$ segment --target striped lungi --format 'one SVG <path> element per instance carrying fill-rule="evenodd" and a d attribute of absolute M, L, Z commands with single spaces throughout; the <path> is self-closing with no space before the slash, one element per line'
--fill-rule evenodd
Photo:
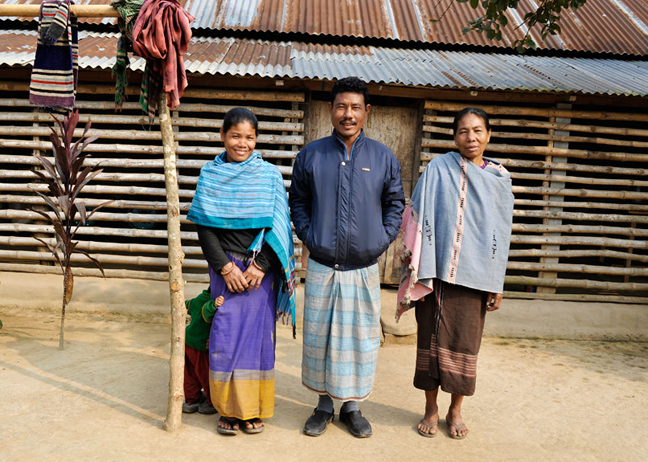
<path fill-rule="evenodd" d="M 434 390 L 440 386 L 446 392 L 470 397 L 475 391 L 477 363 L 485 321 L 486 308 L 485 303 L 487 293 L 434 279 L 434 292 L 416 302 L 416 318 L 418 326 L 416 367 L 414 385 L 417 389 Z"/>
<path fill-rule="evenodd" d="M 366 399 L 371 392 L 373 387 L 380 345 L 380 283 L 377 263 L 358 270 L 338 271 L 309 259 L 306 274 L 303 332 L 302 382 L 308 388 L 320 394 L 328 394 L 333 398 L 345 401 Z"/>

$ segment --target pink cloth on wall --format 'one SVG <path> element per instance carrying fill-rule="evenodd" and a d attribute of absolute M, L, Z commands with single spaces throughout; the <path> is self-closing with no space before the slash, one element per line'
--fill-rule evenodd
<path fill-rule="evenodd" d="M 140 11 L 133 29 L 133 48 L 136 54 L 154 61 L 154 71 L 160 73 L 163 77 L 163 89 L 168 95 L 168 108 L 173 109 L 179 105 L 184 90 L 188 85 L 184 64 L 183 55 L 187 52 L 192 33 L 190 24 L 195 18 L 185 11 L 176 0 L 145 0 Z"/>

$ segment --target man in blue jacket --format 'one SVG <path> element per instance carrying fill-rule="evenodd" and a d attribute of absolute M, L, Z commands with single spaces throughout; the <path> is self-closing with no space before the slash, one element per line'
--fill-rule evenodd
<path fill-rule="evenodd" d="M 339 417 L 355 437 L 369 437 L 372 433 L 371 425 L 359 410 L 358 402 L 367 398 L 373 387 L 380 343 L 380 283 L 377 259 L 398 235 L 405 203 L 398 160 L 387 147 L 365 136 L 363 127 L 371 108 L 366 84 L 356 77 L 347 77 L 336 82 L 332 89 L 329 109 L 334 130 L 332 135 L 310 143 L 298 155 L 295 162 L 289 200 L 292 218 L 298 236 L 310 251 L 305 286 L 302 379 L 304 385 L 319 394 L 318 406 L 305 424 L 304 433 L 319 437 L 334 417 L 333 398 L 342 401 Z"/>

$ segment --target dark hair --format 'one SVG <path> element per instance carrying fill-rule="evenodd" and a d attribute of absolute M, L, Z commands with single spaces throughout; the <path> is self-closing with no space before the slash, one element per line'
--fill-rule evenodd
<path fill-rule="evenodd" d="M 364 99 L 365 106 L 370 104 L 370 96 L 366 84 L 356 76 L 350 76 L 336 81 L 332 88 L 330 98 L 330 103 L 333 104 L 337 95 L 340 93 L 348 92 L 362 94 Z"/>
<path fill-rule="evenodd" d="M 230 110 L 225 114 L 222 127 L 223 133 L 227 133 L 230 129 L 233 126 L 246 121 L 250 123 L 253 127 L 257 136 L 258 136 L 258 121 L 256 117 L 253 112 L 245 108 L 238 107 Z"/>
<path fill-rule="evenodd" d="M 466 107 L 457 113 L 453 121 L 453 134 L 456 134 L 458 127 L 459 121 L 464 117 L 469 114 L 473 114 L 481 118 L 484 122 L 486 130 L 488 131 L 492 128 L 490 128 L 489 118 L 487 114 L 484 110 L 477 108 L 470 107 Z"/>

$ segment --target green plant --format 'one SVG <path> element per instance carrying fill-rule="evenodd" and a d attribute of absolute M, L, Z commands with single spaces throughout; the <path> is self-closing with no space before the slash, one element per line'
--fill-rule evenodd
<path fill-rule="evenodd" d="M 47 247 L 62 270 L 63 278 L 63 294 L 59 344 L 59 349 L 64 349 L 64 325 L 66 308 L 72 298 L 74 281 L 71 263 L 71 257 L 73 253 L 83 254 L 93 262 L 105 277 L 104 271 L 100 263 L 87 252 L 77 248 L 78 242 L 74 240 L 77 231 L 92 215 L 112 201 L 107 201 L 88 211 L 83 201 L 77 197 L 86 184 L 103 171 L 96 166 L 83 166 L 85 159 L 91 155 L 84 152 L 85 148 L 99 137 L 97 136 L 86 137 L 91 125 L 89 120 L 80 139 L 73 143 L 74 132 L 79 120 L 78 111 L 74 111 L 69 116 L 65 116 L 62 121 L 52 115 L 59 129 L 59 133 L 52 127 L 50 137 L 53 148 L 53 162 L 39 155 L 35 155 L 43 169 L 34 172 L 48 187 L 49 195 L 34 190 L 45 202 L 49 209 L 48 213 L 44 211 L 32 209 L 52 225 L 56 235 L 56 245 L 53 246 L 41 238 L 34 238 Z"/>
<path fill-rule="evenodd" d="M 524 14 L 523 23 L 515 28 L 526 26 L 526 31 L 524 36 L 514 42 L 512 46 L 522 53 L 529 49 L 536 49 L 537 45 L 528 31 L 536 25 L 541 26 L 541 37 L 543 41 L 550 35 L 558 35 L 562 32 L 559 24 L 560 18 L 568 9 L 575 10 L 585 5 L 588 0 L 540 0 L 532 5 L 536 8 Z M 464 34 L 472 30 L 479 33 L 484 32 L 489 39 L 502 40 L 501 28 L 508 24 L 507 10 L 518 8 L 520 0 L 451 0 L 441 17 L 445 16 L 454 1 L 461 3 L 468 3 L 474 9 L 481 7 L 484 11 L 483 15 L 469 22 L 467 27 L 462 30 Z M 437 22 L 441 18 L 434 18 L 431 22 Z"/>

